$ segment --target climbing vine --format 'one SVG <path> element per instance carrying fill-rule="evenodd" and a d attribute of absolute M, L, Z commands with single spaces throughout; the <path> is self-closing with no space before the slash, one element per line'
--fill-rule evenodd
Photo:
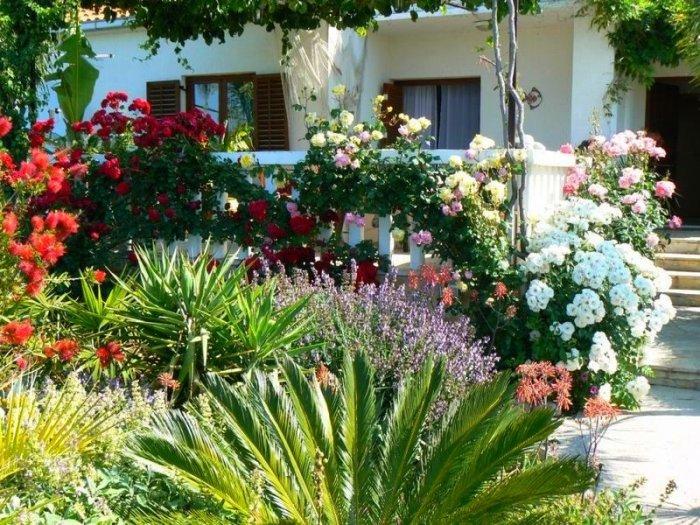
<path fill-rule="evenodd" d="M 615 49 L 615 62 L 616 78 L 609 87 L 606 99 L 607 104 L 617 102 L 627 90 L 630 81 L 637 81 L 649 87 L 654 81 L 654 67 L 658 65 L 674 67 L 684 60 L 688 62 L 696 78 L 700 78 L 700 4 L 695 0 L 585 0 L 584 5 L 579 11 L 578 15 L 590 15 L 592 26 L 598 30 L 606 33 L 609 43 Z"/>
<path fill-rule="evenodd" d="M 77 0 L 1 0 L 0 5 L 0 88 L 0 112 L 11 118 L 14 124 L 12 132 L 3 139 L 6 146 L 14 153 L 26 152 L 27 139 L 25 133 L 29 123 L 34 122 L 46 93 L 42 88 L 43 79 L 49 71 L 52 57 L 59 31 L 67 27 L 70 22 L 70 13 L 75 9 Z"/>

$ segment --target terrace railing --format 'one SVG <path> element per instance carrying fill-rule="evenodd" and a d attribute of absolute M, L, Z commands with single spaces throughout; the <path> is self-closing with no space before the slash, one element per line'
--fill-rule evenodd
<path fill-rule="evenodd" d="M 553 151 L 527 149 L 525 189 L 523 199 L 524 217 L 540 214 L 548 208 L 558 203 L 563 197 L 562 190 L 568 169 L 575 165 L 575 156 Z M 401 270 L 419 268 L 426 260 L 424 249 L 409 240 L 409 244 L 407 253 L 396 245 L 391 233 L 392 227 L 391 217 L 369 214 L 365 215 L 365 226 L 344 223 L 343 234 L 345 241 L 352 247 L 366 239 L 373 241 L 376 245 L 381 256 L 386 256 L 393 266 Z M 307 151 L 269 151 L 230 153 L 215 153 L 216 156 L 237 162 L 242 155 L 252 155 L 261 167 L 274 166 L 291 170 L 294 165 L 304 160 Z M 215 244 L 212 248 L 214 257 L 221 258 L 235 254 L 236 257 L 245 258 L 250 254 L 248 250 L 240 247 L 231 241 Z M 192 235 L 185 241 L 172 243 L 169 249 L 185 249 L 191 257 L 195 257 L 202 251 L 202 237 Z M 447 163 L 452 155 L 463 156 L 463 150 L 434 150 L 430 152 L 441 162 Z M 261 182 L 270 193 L 276 192 L 276 182 L 271 175 Z M 390 157 L 397 154 L 394 150 L 382 150 L 382 156 Z M 219 195 L 222 210 L 228 200 L 228 195 Z"/>

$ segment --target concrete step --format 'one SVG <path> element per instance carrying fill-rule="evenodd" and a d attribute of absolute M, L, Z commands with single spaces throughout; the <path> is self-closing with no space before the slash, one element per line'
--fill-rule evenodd
<path fill-rule="evenodd" d="M 670 271 L 668 272 L 672 279 L 672 289 L 700 290 L 700 272 L 678 271 Z"/>
<path fill-rule="evenodd" d="M 686 370 L 675 369 L 671 367 L 661 366 L 653 367 L 654 372 L 654 376 L 650 378 L 650 383 L 654 385 L 671 387 L 695 390 L 700 390 L 700 371 Z"/>
<path fill-rule="evenodd" d="M 666 293 L 669 295 L 674 306 L 700 307 L 700 290 L 676 289 L 671 289 Z"/>
<path fill-rule="evenodd" d="M 700 390 L 700 307 L 687 307 L 679 306 L 675 319 L 662 329 L 657 339 L 650 343 L 650 347 L 645 353 L 645 362 L 654 370 L 655 376 L 650 379 L 651 384 Z"/>
<path fill-rule="evenodd" d="M 658 253 L 656 257 L 657 264 L 664 269 L 671 271 L 679 271 L 700 272 L 700 254 L 661 253 Z"/>
<path fill-rule="evenodd" d="M 666 247 L 665 252 L 669 253 L 692 254 L 700 254 L 700 237 L 672 237 L 669 245 Z"/>

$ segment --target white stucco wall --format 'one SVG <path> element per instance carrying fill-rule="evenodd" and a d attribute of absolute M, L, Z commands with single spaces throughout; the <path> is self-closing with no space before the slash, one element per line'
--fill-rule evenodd
<path fill-rule="evenodd" d="M 481 84 L 481 132 L 497 140 L 502 136 L 495 77 L 492 67 L 479 64 L 480 54 L 492 59 L 492 49 L 484 48 L 489 32 L 475 29 L 475 17 L 467 16 L 449 24 L 448 29 L 441 31 L 434 20 L 424 23 L 420 19 L 415 23 L 404 20 L 405 27 L 392 26 L 385 30 L 381 24 L 378 32 L 369 36 L 369 49 L 365 71 L 362 105 L 363 117 L 368 115 L 372 98 L 381 91 L 382 83 L 393 80 L 468 77 L 479 77 Z M 571 88 L 572 20 L 567 14 L 538 20 L 531 17 L 521 20 L 519 42 L 519 81 L 526 90 L 536 86 L 543 94 L 543 101 L 536 110 L 527 110 L 525 122 L 526 131 L 548 147 L 555 147 L 568 140 Z"/>
<path fill-rule="evenodd" d="M 158 54 L 147 59 L 147 52 L 139 46 L 145 41 L 145 31 L 127 29 L 122 27 L 86 31 L 96 55 L 111 55 L 111 58 L 100 58 L 92 62 L 100 71 L 91 105 L 86 109 L 86 117 L 91 115 L 98 107 L 101 100 L 108 91 L 125 91 L 132 97 L 146 97 L 146 81 L 183 79 L 187 75 L 198 75 L 253 72 L 262 74 L 279 72 L 280 43 L 276 35 L 256 26 L 250 26 L 242 36 L 228 39 L 224 44 L 213 43 L 210 47 L 201 40 L 188 42 L 181 53 L 182 58 L 186 59 L 191 69 L 179 63 L 172 44 L 164 41 Z M 47 110 L 58 107 L 54 92 L 49 89 L 50 96 Z M 185 103 L 183 91 L 182 108 Z"/>
<path fill-rule="evenodd" d="M 574 9 L 570 2 L 553 3 L 536 17 L 521 17 L 519 35 L 519 83 L 527 92 L 534 86 L 542 92 L 542 105 L 526 114 L 525 131 L 552 150 L 565 142 L 577 143 L 591 132 L 591 115 L 595 111 L 601 114 L 602 98 L 613 71 L 613 53 L 603 35 L 592 30 L 587 19 L 573 17 Z M 492 50 L 485 45 L 489 32 L 484 28 L 489 13 L 467 14 L 453 10 L 449 16 L 434 15 L 422 17 L 415 23 L 404 17 L 392 17 L 379 23 L 380 29 L 368 37 L 359 109 L 361 119 L 370 117 L 372 99 L 381 91 L 382 83 L 394 80 L 432 78 L 479 77 L 481 82 L 481 132 L 498 140 L 502 133 L 495 86 L 496 82 L 491 66 L 479 64 L 479 55 L 492 58 Z M 134 97 L 145 97 L 147 81 L 180 79 L 183 85 L 185 76 L 253 72 L 264 74 L 279 71 L 280 36 L 255 26 L 248 27 L 242 36 L 208 46 L 201 40 L 186 43 L 181 55 L 190 64 L 190 70 L 178 61 L 173 45 L 165 42 L 156 56 L 146 59 L 146 51 L 140 48 L 145 38 L 144 32 L 99 23 L 92 27 L 86 27 L 88 36 L 97 55 L 111 56 L 94 61 L 100 72 L 92 103 L 85 115 L 91 115 L 107 91 L 122 90 Z M 602 121 L 605 134 L 627 128 L 638 129 L 644 126 L 646 91 L 643 86 L 634 85 L 610 121 Z M 293 113 L 290 118 L 290 148 L 297 149 L 305 147 L 303 121 Z M 657 68 L 657 76 L 683 76 L 688 74 L 687 67 Z M 46 112 L 58 106 L 53 92 L 49 89 L 50 97 Z M 320 37 L 328 39 L 329 31 L 324 27 Z"/>

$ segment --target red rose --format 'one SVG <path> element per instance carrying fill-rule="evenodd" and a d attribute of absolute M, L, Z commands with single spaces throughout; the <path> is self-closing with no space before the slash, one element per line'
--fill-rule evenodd
<path fill-rule="evenodd" d="M 290 218 L 290 226 L 294 233 L 298 235 L 308 235 L 312 231 L 315 226 L 316 222 L 314 218 L 310 216 L 306 215 L 297 215 Z"/>
<path fill-rule="evenodd" d="M 176 213 L 174 209 L 172 208 L 166 208 L 164 211 L 164 215 L 169 219 L 173 219 L 176 217 Z"/>
<path fill-rule="evenodd" d="M 104 175 L 113 180 L 119 180 L 122 174 L 121 169 L 118 158 L 114 157 L 109 157 L 100 167 L 99 172 Z"/>
<path fill-rule="evenodd" d="M 164 193 L 161 193 L 157 195 L 157 202 L 162 205 L 166 206 L 170 203 L 168 195 Z"/>
<path fill-rule="evenodd" d="M 187 207 L 191 210 L 195 211 L 199 209 L 201 206 L 201 201 L 199 200 L 194 200 L 187 203 Z"/>
<path fill-rule="evenodd" d="M 287 234 L 285 230 L 278 225 L 274 223 L 270 223 L 267 227 L 267 232 L 270 237 L 275 240 L 284 238 Z"/>
<path fill-rule="evenodd" d="M 128 109 L 131 111 L 136 111 L 141 113 L 148 116 L 151 112 L 151 107 L 150 103 L 146 100 L 141 98 L 137 98 L 133 100 Z"/>
<path fill-rule="evenodd" d="M 356 285 L 358 286 L 362 284 L 375 284 L 377 278 L 378 268 L 373 261 L 369 260 L 361 262 L 357 264 L 356 275 Z"/>
<path fill-rule="evenodd" d="M 340 221 L 340 217 L 338 213 L 332 210 L 327 210 L 321 214 L 321 221 L 324 223 L 337 223 Z"/>
<path fill-rule="evenodd" d="M 23 321 L 11 321 L 4 325 L 0 330 L 0 343 L 18 346 L 23 345 L 27 342 L 32 335 L 34 330 L 29 320 Z"/>
<path fill-rule="evenodd" d="M 105 281 L 107 273 L 102 270 L 98 269 L 93 272 L 93 278 L 96 283 L 101 284 Z"/>
<path fill-rule="evenodd" d="M 258 222 L 262 222 L 267 217 L 268 202 L 262 199 L 253 201 L 248 204 L 248 210 L 251 217 Z"/>
<path fill-rule="evenodd" d="M 115 186 L 115 191 L 118 195 L 123 196 L 127 194 L 131 191 L 131 184 L 125 181 L 122 181 Z"/>
<path fill-rule="evenodd" d="M 155 208 L 149 207 L 147 211 L 147 216 L 149 221 L 154 222 L 158 222 L 160 219 L 160 213 Z"/>

